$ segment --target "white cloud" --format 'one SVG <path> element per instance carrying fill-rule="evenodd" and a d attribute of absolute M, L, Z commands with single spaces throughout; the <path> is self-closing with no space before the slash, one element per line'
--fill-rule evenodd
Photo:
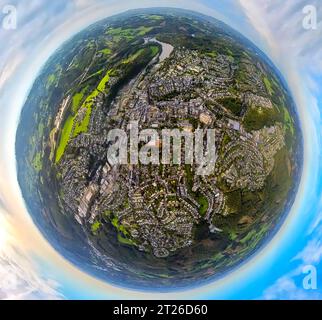
<path fill-rule="evenodd" d="M 77 8 L 83 9 L 84 8 L 89 6 L 93 4 L 93 1 L 89 0 L 73 0 L 76 7 Z"/>
<path fill-rule="evenodd" d="M 292 278 L 286 276 L 281 278 L 272 286 L 266 290 L 262 298 L 266 300 L 286 300 L 284 299 L 293 300 L 318 300 L 322 299 L 322 294 L 318 292 L 311 290 L 305 290 L 297 286 L 295 282 Z"/>
<path fill-rule="evenodd" d="M 6 254 L 0 253 L 0 299 L 20 300 L 35 299 L 64 299 L 63 295 L 59 292 L 59 288 L 57 283 L 51 279 L 46 279 L 40 276 L 32 262 L 23 254 L 16 249 L 12 247 L 6 249 Z"/>
<path fill-rule="evenodd" d="M 322 299 L 322 292 L 318 282 L 318 290 L 304 290 L 302 284 L 296 285 L 295 278 L 300 277 L 301 282 L 305 276 L 302 272 L 304 267 L 310 265 L 316 267 L 318 279 L 320 274 L 320 268 L 322 261 L 322 232 L 321 213 L 311 226 L 315 226 L 309 232 L 310 239 L 302 251 L 297 254 L 292 260 L 293 262 L 297 262 L 297 267 L 292 271 L 280 278 L 270 287 L 263 293 L 263 299 Z M 321 202 L 320 204 L 320 210 L 321 208 Z"/>
<path fill-rule="evenodd" d="M 322 239 L 316 238 L 309 242 L 303 251 L 297 255 L 294 259 L 301 259 L 305 265 L 314 265 L 319 264 L 322 258 Z"/>
<path fill-rule="evenodd" d="M 18 248 L 13 244 L 14 238 L 10 232 L 11 228 L 7 221 L 3 218 L 1 209 L 0 214 L 0 299 L 25 299 L 64 299 L 63 295 L 59 291 L 59 285 L 53 280 L 40 275 L 37 271 L 37 267 L 23 250 Z"/>
<path fill-rule="evenodd" d="M 19 54 L 14 57 L 14 58 L 10 60 L 10 63 L 7 63 L 0 72 L 0 88 L 4 86 L 6 83 L 16 71 L 19 66 L 24 59 L 26 57 L 22 54 Z"/>
<path fill-rule="evenodd" d="M 322 48 L 321 44 L 322 30 L 322 19 L 319 20 L 317 30 L 308 30 L 304 29 L 303 24 L 304 15 L 302 11 L 304 7 L 309 3 L 305 0 L 294 0 L 290 1 L 278 0 L 258 0 L 254 1 L 244 0 L 239 0 L 241 5 L 244 9 L 250 21 L 268 45 L 273 55 L 281 59 L 286 63 L 291 57 L 298 66 L 303 65 L 307 72 L 316 74 L 322 72 Z M 316 0 L 311 0 L 309 4 L 316 7 L 318 12 L 318 17 L 322 17 L 322 7 L 320 1 Z"/>

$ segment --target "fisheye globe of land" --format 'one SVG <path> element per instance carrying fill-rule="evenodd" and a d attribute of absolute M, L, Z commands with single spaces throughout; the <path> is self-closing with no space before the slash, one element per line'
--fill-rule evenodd
<path fill-rule="evenodd" d="M 246 39 L 219 21 L 192 12 L 170 9 L 133 11 L 101 21 L 89 27 L 64 44 L 48 61 L 35 82 L 22 112 L 16 143 L 19 182 L 29 211 L 35 223 L 57 251 L 84 271 L 116 285 L 145 290 L 168 290 L 200 285 L 222 275 L 241 264 L 274 235 L 292 205 L 296 191 L 301 164 L 299 160 L 301 135 L 292 99 L 279 73 L 265 55 Z M 200 163 L 196 160 L 208 156 L 209 171 L 200 175 Z M 111 139 L 111 129 L 125 134 Z M 122 142 L 127 148 L 121 152 L 117 147 Z M 136 139 L 129 139 L 131 129 Z M 122 155 L 125 163 L 116 160 Z"/>

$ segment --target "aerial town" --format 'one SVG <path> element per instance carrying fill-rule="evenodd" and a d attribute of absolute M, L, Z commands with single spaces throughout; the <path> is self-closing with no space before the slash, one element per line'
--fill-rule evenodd
<path fill-rule="evenodd" d="M 92 99 L 95 105 L 91 117 L 88 132 L 79 134 L 69 142 L 68 149 L 74 152 L 66 152 L 59 164 L 60 177 L 62 184 L 63 205 L 73 212 L 78 223 L 85 227 L 91 226 L 94 233 L 99 229 L 103 219 L 109 219 L 120 232 L 120 241 L 136 247 L 141 251 L 152 252 L 155 257 L 163 258 L 180 249 L 191 245 L 194 238 L 194 226 L 202 221 L 207 221 L 211 233 L 223 232 L 216 224 L 218 217 L 224 218 L 232 213 L 226 200 L 225 191 L 240 189 L 252 191 L 261 190 L 274 165 L 274 155 L 285 145 L 283 125 L 278 123 L 255 130 L 244 124 L 243 117 L 247 111 L 255 107 L 265 111 L 275 108 L 265 92 L 265 85 L 258 73 L 245 63 L 246 70 L 250 76 L 244 81 L 242 90 L 234 90 L 232 85 L 238 68 L 231 57 L 219 54 L 215 58 L 201 53 L 183 48 L 173 50 L 165 61 L 154 61 L 132 81 L 120 91 L 113 101 L 108 113 L 103 112 L 105 93 L 101 92 Z M 217 164 L 209 176 L 197 176 L 195 164 L 185 164 L 184 159 L 186 150 L 183 142 L 181 152 L 182 164 L 156 164 L 118 165 L 107 157 L 107 136 L 110 129 L 118 128 L 127 131 L 130 121 L 138 121 L 140 130 L 152 128 L 159 131 L 165 128 L 178 129 L 183 133 L 192 132 L 197 129 L 216 129 Z M 150 148 L 158 147 L 163 143 L 161 139 L 156 141 L 150 141 Z M 240 110 L 227 107 L 227 102 L 238 102 Z M 80 110 L 77 117 L 84 118 L 84 110 Z M 112 86 L 115 81 L 111 75 L 108 86 Z M 56 121 L 59 127 L 59 113 Z"/>

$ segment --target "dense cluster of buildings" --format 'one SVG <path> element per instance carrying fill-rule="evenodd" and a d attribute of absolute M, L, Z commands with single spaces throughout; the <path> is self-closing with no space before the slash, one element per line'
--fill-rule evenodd
<path fill-rule="evenodd" d="M 218 186 L 218 181 L 224 181 L 229 189 L 237 189 L 257 190 L 263 187 L 266 178 L 274 167 L 274 154 L 284 146 L 284 129 L 280 124 L 256 131 L 248 132 L 244 129 L 241 117 L 237 117 L 221 103 L 222 99 L 231 98 L 239 99 L 246 107 L 259 106 L 263 108 L 274 108 L 270 99 L 262 95 L 263 85 L 258 75 L 248 63 L 245 68 L 249 72 L 253 72 L 253 93 L 235 93 L 231 89 L 234 83 L 234 74 L 238 68 L 229 56 L 219 55 L 215 58 L 190 50 L 182 49 L 174 51 L 170 58 L 153 68 L 148 74 L 142 73 L 124 89 L 114 101 L 107 115 L 103 110 L 102 94 L 98 96 L 91 120 L 89 132 L 81 134 L 73 139 L 69 147 L 74 153 L 65 155 L 60 164 L 62 187 L 62 201 L 75 215 L 75 219 L 84 226 L 89 226 L 107 216 L 115 218 L 121 234 L 141 250 L 151 252 L 157 257 L 165 257 L 176 250 L 190 246 L 194 238 L 194 226 L 203 220 L 208 222 L 210 232 L 222 232 L 214 222 L 218 215 L 225 217 L 229 212 L 224 191 Z M 214 171 L 208 176 L 199 176 L 195 174 L 196 164 L 186 165 L 183 160 L 181 165 L 113 165 L 106 156 L 108 129 L 116 127 L 127 131 L 129 122 L 134 120 L 138 121 L 140 129 L 152 128 L 157 130 L 178 128 L 183 132 L 192 132 L 198 128 L 206 129 L 211 128 L 216 130 L 216 143 L 218 155 Z M 181 155 L 183 159 L 186 151 L 182 143 Z M 258 85 L 258 93 L 254 92 Z M 158 141 L 158 147 L 163 141 Z"/>

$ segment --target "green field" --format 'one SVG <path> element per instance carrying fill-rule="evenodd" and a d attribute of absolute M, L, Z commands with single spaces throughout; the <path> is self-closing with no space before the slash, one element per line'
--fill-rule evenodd
<path fill-rule="evenodd" d="M 132 62 L 138 58 L 145 50 L 146 49 L 140 49 L 134 54 L 130 55 L 127 59 L 123 60 L 122 64 L 123 62 L 123 64 L 127 64 Z"/>
<path fill-rule="evenodd" d="M 91 226 L 91 230 L 94 235 L 96 235 L 101 226 L 101 223 L 99 221 L 95 221 Z"/>
<path fill-rule="evenodd" d="M 274 92 L 271 81 L 268 79 L 269 78 L 265 76 L 263 79 L 263 81 L 265 85 L 267 91 L 271 96 L 275 93 Z"/>
<path fill-rule="evenodd" d="M 120 234 L 119 233 L 117 237 L 118 239 L 118 240 L 121 244 L 130 245 L 132 246 L 136 244 L 131 240 L 126 238 L 125 238 Z"/>
<path fill-rule="evenodd" d="M 101 50 L 100 49 L 99 53 L 103 53 L 105 55 L 110 55 L 112 51 L 110 50 L 112 49 L 106 48 Z"/>
<path fill-rule="evenodd" d="M 197 200 L 197 201 L 199 204 L 200 205 L 199 212 L 201 216 L 205 216 L 206 213 L 208 209 L 209 203 L 208 205 L 208 201 L 206 197 L 202 195 L 198 195 Z"/>
<path fill-rule="evenodd" d="M 274 125 L 277 121 L 281 121 L 283 120 L 279 112 L 274 108 L 275 109 L 271 109 L 260 107 L 251 107 L 247 111 L 243 121 L 243 124 L 245 128 L 248 132 L 255 130 L 259 130 L 263 128 L 264 126 L 268 127 Z"/>
<path fill-rule="evenodd" d="M 224 99 L 220 99 L 219 102 L 220 103 L 227 109 L 233 113 L 234 115 L 239 116 L 241 115 L 242 109 L 242 103 L 239 99 L 233 98 L 226 98 Z"/>
<path fill-rule="evenodd" d="M 74 94 L 72 102 L 72 111 L 75 115 L 76 114 L 78 110 L 86 92 L 88 88 L 86 85 L 79 93 Z"/>
<path fill-rule="evenodd" d="M 121 41 L 122 38 L 124 38 L 128 41 L 130 41 L 134 39 L 139 36 L 143 36 L 145 35 L 152 30 L 153 30 L 153 27 L 149 27 L 141 26 L 137 28 L 127 28 L 123 29 L 122 27 L 109 29 L 106 34 L 113 36 L 113 41 L 117 42 Z"/>
<path fill-rule="evenodd" d="M 47 80 L 46 87 L 48 89 L 53 85 L 56 83 L 56 75 L 54 74 L 50 74 L 52 75 L 49 75 Z"/>
<path fill-rule="evenodd" d="M 68 142 L 72 132 L 74 119 L 72 116 L 69 116 L 65 123 L 61 133 L 59 144 L 56 153 L 56 163 L 58 163 L 63 155 L 68 144 Z"/>
<path fill-rule="evenodd" d="M 146 16 L 148 18 L 146 19 L 158 20 L 156 21 L 164 20 L 164 17 L 159 15 L 150 15 Z"/>
<path fill-rule="evenodd" d="M 32 162 L 33 168 L 34 168 L 36 172 L 40 172 L 41 171 L 43 166 L 42 161 L 42 156 L 40 152 L 37 152 Z"/>
<path fill-rule="evenodd" d="M 285 106 L 284 108 L 284 121 L 286 129 L 288 129 L 291 133 L 293 135 L 295 134 L 295 130 L 294 126 L 293 121 L 287 108 Z"/>
<path fill-rule="evenodd" d="M 100 92 L 104 92 L 107 84 L 110 78 L 110 74 L 113 70 L 109 70 L 99 83 L 97 87 L 85 100 L 81 107 L 79 108 L 80 103 L 83 100 L 84 94 L 87 90 L 87 87 L 82 90 L 81 92 L 77 93 L 73 96 L 72 109 L 74 115 L 68 117 L 64 125 L 60 138 L 56 153 L 56 163 L 58 163 L 63 155 L 68 144 L 70 137 L 76 137 L 82 133 L 87 133 L 89 124 L 91 117 L 93 104 L 95 99 L 99 94 Z M 81 122 L 76 122 L 77 113 L 81 108 L 86 109 L 86 114 Z"/>
<path fill-rule="evenodd" d="M 241 212 L 242 204 L 241 194 L 240 190 L 238 190 L 226 194 L 226 205 L 229 212 L 230 213 L 239 213 Z"/>
<path fill-rule="evenodd" d="M 97 87 L 97 90 L 101 92 L 104 92 L 105 90 L 106 85 L 110 79 L 110 74 L 112 70 L 108 71 L 110 72 L 107 72 L 103 79 L 102 79 Z"/>

